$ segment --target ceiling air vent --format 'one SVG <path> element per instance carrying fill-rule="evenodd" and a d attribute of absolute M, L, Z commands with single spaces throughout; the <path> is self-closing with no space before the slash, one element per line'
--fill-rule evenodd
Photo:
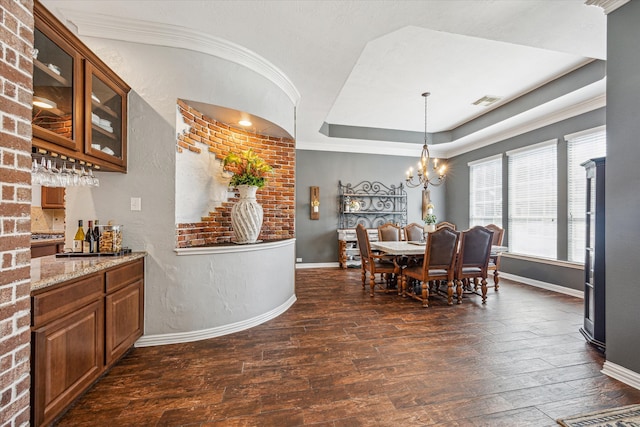
<path fill-rule="evenodd" d="M 473 105 L 483 106 L 485 107 L 489 106 L 502 99 L 501 97 L 495 96 L 486 95 L 474 102 L 473 101 Z"/>

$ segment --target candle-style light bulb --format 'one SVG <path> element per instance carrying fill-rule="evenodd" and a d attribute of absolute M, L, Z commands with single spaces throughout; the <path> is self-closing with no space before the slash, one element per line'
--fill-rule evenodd
<path fill-rule="evenodd" d="M 433 160 L 433 165 L 434 169 L 437 169 L 438 167 L 438 160 L 439 159 L 435 158 Z"/>

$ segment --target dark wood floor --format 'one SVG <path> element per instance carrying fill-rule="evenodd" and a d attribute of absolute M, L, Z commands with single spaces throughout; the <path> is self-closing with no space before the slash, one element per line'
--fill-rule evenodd
<path fill-rule="evenodd" d="M 487 305 L 482 305 L 479 297 L 466 297 L 462 305 L 447 306 L 443 298 L 433 296 L 431 307 L 423 309 L 419 301 L 381 293 L 372 298 L 361 287 L 359 270 L 311 269 L 296 271 L 297 303 L 284 314 L 262 325 L 240 333 L 193 343 L 134 349 L 97 384 L 59 421 L 60 426 L 401 426 L 553 426 L 558 417 L 640 402 L 640 392 L 600 373 L 604 358 L 586 343 L 579 332 L 583 300 L 503 280 L 498 294 L 490 288 Z"/>

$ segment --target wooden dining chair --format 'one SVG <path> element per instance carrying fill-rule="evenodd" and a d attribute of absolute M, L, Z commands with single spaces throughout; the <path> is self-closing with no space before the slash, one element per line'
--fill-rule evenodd
<path fill-rule="evenodd" d="M 436 224 L 436 231 L 442 228 L 449 228 L 455 231 L 456 229 L 456 225 L 452 223 L 445 221 L 439 222 L 441 223 Z"/>
<path fill-rule="evenodd" d="M 411 223 L 404 227 L 404 233 L 406 241 L 424 241 L 424 226 L 420 224 L 416 223 Z"/>
<path fill-rule="evenodd" d="M 398 241 L 403 240 L 403 236 L 402 229 L 400 226 L 393 223 L 388 222 L 388 223 L 383 224 L 378 227 L 378 241 Z"/>
<path fill-rule="evenodd" d="M 458 304 L 462 303 L 463 287 L 463 281 L 468 281 L 469 285 L 473 279 L 474 283 L 479 279 L 481 283 L 482 299 L 482 304 L 486 303 L 488 266 L 489 262 L 493 232 L 482 226 L 476 226 L 468 230 L 462 231 L 460 239 L 460 247 L 456 263 L 455 274 L 457 300 Z M 469 286 L 469 291 L 476 291 Z"/>
<path fill-rule="evenodd" d="M 362 224 L 358 224 L 356 228 L 356 235 L 361 256 L 361 278 L 363 290 L 365 287 L 367 273 L 369 273 L 370 296 L 373 297 L 375 289 L 375 274 L 379 273 L 384 274 L 387 279 L 387 286 L 389 283 L 389 278 L 393 275 L 397 275 L 400 270 L 393 256 L 389 256 L 381 254 L 374 254 L 371 249 L 369 238 L 366 228 Z"/>
<path fill-rule="evenodd" d="M 500 257 L 500 253 L 492 252 L 489 260 L 488 271 L 493 271 L 494 291 L 498 291 L 499 287 L 499 279 Z M 493 232 L 492 246 L 502 246 L 503 241 L 504 229 L 494 224 L 490 224 L 485 227 Z"/>
<path fill-rule="evenodd" d="M 428 307 L 429 289 L 429 282 L 436 281 L 445 281 L 447 284 L 447 296 L 449 305 L 453 305 L 453 294 L 454 266 L 460 233 L 448 228 L 444 228 L 427 234 L 425 251 L 422 264 L 414 266 L 409 266 L 403 269 L 402 274 L 402 281 L 403 295 L 409 296 L 422 302 L 423 307 Z M 421 292 L 417 293 L 413 287 L 407 291 L 407 279 L 414 279 L 421 282 Z"/>

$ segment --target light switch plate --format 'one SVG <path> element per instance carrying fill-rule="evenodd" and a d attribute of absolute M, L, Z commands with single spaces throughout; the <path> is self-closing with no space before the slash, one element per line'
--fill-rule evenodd
<path fill-rule="evenodd" d="M 132 197 L 130 201 L 131 207 L 131 211 L 141 211 L 141 198 L 137 197 Z"/>

